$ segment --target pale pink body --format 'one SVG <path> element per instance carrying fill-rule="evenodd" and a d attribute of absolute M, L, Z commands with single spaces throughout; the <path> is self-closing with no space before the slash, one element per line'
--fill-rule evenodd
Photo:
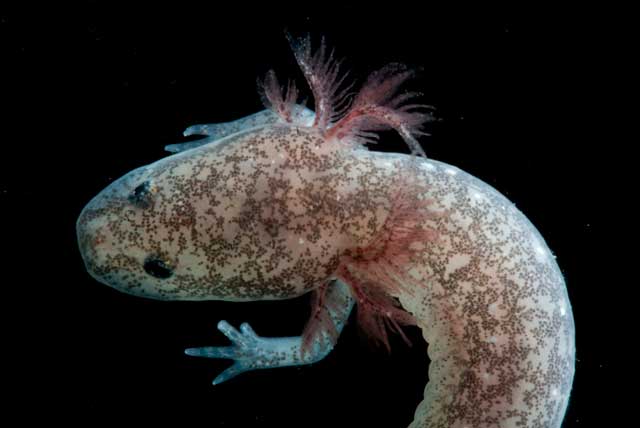
<path fill-rule="evenodd" d="M 490 186 L 454 167 L 433 160 L 367 151 L 360 145 L 374 137 L 369 131 L 396 128 L 416 155 L 424 153 L 415 139 L 428 114 L 413 111 L 422 106 L 405 104 L 416 94 L 396 95 L 397 86 L 411 74 L 397 64 L 373 74 L 356 97 L 347 102 L 336 65 L 323 49 L 313 57 L 306 39 L 294 51 L 316 98 L 315 113 L 295 104 L 298 91 L 290 85 L 285 93 L 271 73 L 264 81 L 264 99 L 271 109 L 232 123 L 191 127 L 185 134 L 208 134 L 206 142 L 167 146 L 167 150 L 179 153 L 134 171 L 109 186 L 86 206 L 78 221 L 78 241 L 88 270 L 96 279 L 128 293 L 161 299 L 246 301 L 290 298 L 312 291 L 312 316 L 301 337 L 274 339 L 258 337 L 246 323 L 237 331 L 223 321 L 219 327 L 237 346 L 187 349 L 189 355 L 236 359 L 236 364 L 216 379 L 217 384 L 246 370 L 316 362 L 330 350 L 355 303 L 360 327 L 373 340 L 388 346 L 386 327 L 401 333 L 401 325 L 418 324 L 429 346 L 429 382 L 411 427 L 446 428 L 559 428 L 567 405 L 574 371 L 574 324 L 564 282 L 553 255 L 533 225 L 507 200 Z"/>

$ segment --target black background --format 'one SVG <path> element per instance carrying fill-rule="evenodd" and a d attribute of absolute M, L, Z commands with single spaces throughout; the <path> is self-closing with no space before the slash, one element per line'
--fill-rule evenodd
<path fill-rule="evenodd" d="M 235 325 L 247 320 L 261 336 L 299 335 L 307 314 L 307 297 L 290 301 L 235 304 L 222 302 L 159 302 L 123 295 L 98 283 L 87 275 L 76 247 L 74 223 L 83 205 L 115 178 L 166 155 L 162 146 L 183 140 L 180 132 L 191 124 L 232 120 L 262 109 L 254 81 L 271 67 L 304 85 L 283 33 L 324 35 L 358 78 L 391 61 L 404 62 L 423 71 L 412 87 L 424 92 L 423 101 L 435 106 L 440 121 L 430 126 L 431 136 L 420 140 L 429 157 L 458 166 L 487 182 L 511 199 L 536 225 L 555 254 L 565 276 L 577 326 L 577 373 L 564 427 L 596 426 L 610 417 L 609 400 L 612 358 L 600 341 L 607 335 L 606 317 L 615 310 L 602 289 L 614 285 L 604 273 L 608 255 L 596 250 L 604 240 L 602 171 L 594 173 L 594 165 L 608 165 L 607 150 L 591 150 L 592 130 L 603 112 L 597 101 L 604 77 L 598 72 L 608 55 L 606 32 L 596 21 L 507 18 L 487 10 L 485 15 L 445 13 L 433 7 L 362 7 L 352 4 L 279 7 L 187 2 L 171 5 L 90 1 L 55 8 L 32 4 L 3 8 L 0 17 L 2 115 L 2 163 L 0 195 L 4 233 L 3 317 L 9 361 L 5 366 L 14 409 L 24 409 L 22 416 L 79 420 L 90 426 L 101 420 L 148 422 L 178 416 L 181 426 L 194 422 L 227 427 L 362 426 L 407 427 L 427 381 L 426 345 L 416 330 L 408 331 L 416 344 L 411 350 L 395 339 L 392 354 L 371 350 L 360 341 L 353 323 L 348 324 L 335 351 L 314 366 L 248 373 L 213 388 L 209 383 L 229 362 L 189 358 L 182 354 L 183 348 L 227 343 L 214 326 L 222 318 Z M 406 151 L 398 137 L 387 132 L 375 150 Z"/>

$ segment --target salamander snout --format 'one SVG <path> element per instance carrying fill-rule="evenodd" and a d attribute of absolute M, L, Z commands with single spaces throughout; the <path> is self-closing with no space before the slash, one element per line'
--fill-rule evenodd
<path fill-rule="evenodd" d="M 132 205 L 129 195 L 136 193 L 124 188 L 125 192 L 115 192 L 112 188 L 107 188 L 84 208 L 80 214 L 76 223 L 76 230 L 78 247 L 88 273 L 97 281 L 123 292 L 134 295 L 157 299 L 167 299 L 170 293 L 176 293 L 174 281 L 176 277 L 176 260 L 169 251 L 156 248 L 150 244 L 140 232 L 140 219 L 135 215 L 141 213 L 144 208 Z M 137 191 L 140 195 L 144 193 L 144 188 Z"/>
<path fill-rule="evenodd" d="M 76 231 L 79 250 L 88 272 L 95 278 L 102 282 L 106 282 L 102 279 L 103 263 L 101 261 L 103 253 L 99 247 L 106 245 L 106 237 L 103 231 L 98 218 L 96 216 L 96 210 L 86 207 L 81 213 L 76 223 Z"/>

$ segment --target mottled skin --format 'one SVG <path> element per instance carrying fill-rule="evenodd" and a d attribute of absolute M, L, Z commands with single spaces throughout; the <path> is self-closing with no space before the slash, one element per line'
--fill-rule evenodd
<path fill-rule="evenodd" d="M 78 243 L 88 271 L 95 279 L 125 292 L 155 299 L 245 301 L 293 298 L 313 290 L 315 302 L 308 328 L 302 336 L 286 338 L 261 338 L 245 322 L 238 331 L 222 320 L 218 327 L 233 342 L 233 346 L 187 349 L 188 355 L 234 359 L 236 363 L 214 380 L 217 384 L 247 370 L 305 364 L 322 359 L 331 349 L 355 303 L 361 312 L 372 308 L 364 289 L 377 284 L 363 280 L 362 271 L 378 272 L 378 286 L 387 294 L 395 297 L 423 331 L 431 361 L 424 401 L 419 405 L 411 428 L 559 428 L 567 406 L 574 370 L 574 324 L 564 282 L 555 259 L 535 227 L 509 201 L 490 186 L 456 168 L 437 161 L 405 155 L 370 152 L 357 144 L 345 144 L 345 138 L 327 138 L 327 133 L 313 126 L 314 113 L 295 106 L 302 114 L 287 122 L 266 111 L 230 124 L 192 126 L 185 134 L 208 134 L 207 140 L 166 147 L 176 154 L 133 171 L 111 184 L 87 205 L 77 221 Z M 391 251 L 388 243 L 402 223 L 394 223 L 400 192 L 405 200 L 431 201 L 428 210 L 410 213 L 417 224 L 409 235 L 416 239 Z M 398 275 L 376 268 L 396 261 L 407 273 L 400 286 L 386 286 L 384 280 Z M 396 318 L 393 306 L 374 307 L 378 317 Z M 402 186 L 409 181 L 418 186 Z"/>
<path fill-rule="evenodd" d="M 364 162 L 356 156 L 364 150 L 348 151 L 337 145 L 326 145 L 312 129 L 275 125 L 231 136 L 226 139 L 177 154 L 131 172 L 112 184 L 89 203 L 78 220 L 80 246 L 89 270 L 96 278 L 129 293 L 159 299 L 250 301 L 260 299 L 286 299 L 304 294 L 325 281 L 337 269 L 339 256 L 349 247 L 366 245 L 384 221 L 385 202 L 392 188 L 376 185 L 376 177 L 382 176 L 381 167 L 370 161 Z M 148 275 L 143 269 L 144 260 L 151 254 L 163 259 L 175 271 L 171 278 L 159 280 Z M 152 184 L 149 207 L 140 207 L 130 202 L 129 197 L 137 186 L 146 181 Z"/>
<path fill-rule="evenodd" d="M 398 295 L 404 307 L 417 317 L 427 343 L 431 363 L 424 401 L 420 404 L 412 427 L 559 427 L 567 406 L 574 370 L 574 326 L 571 309 L 563 279 L 554 257 L 537 230 L 515 206 L 490 186 L 456 168 L 428 159 L 421 164 L 424 179 L 429 183 L 428 196 L 435 201 L 435 209 L 447 210 L 451 215 L 430 221 L 429 226 L 439 230 L 440 245 L 430 247 L 422 253 L 422 261 L 415 265 L 412 272 L 416 278 L 426 279 L 429 287 L 417 288 L 414 296 Z"/>

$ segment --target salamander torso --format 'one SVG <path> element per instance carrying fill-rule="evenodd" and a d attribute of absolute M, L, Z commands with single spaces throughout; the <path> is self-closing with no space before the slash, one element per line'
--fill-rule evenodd
<path fill-rule="evenodd" d="M 283 90 L 272 71 L 263 81 L 263 99 L 269 109 L 230 123 L 192 126 L 184 135 L 201 134 L 207 137 L 195 142 L 166 146 L 173 155 L 128 173 L 103 190 L 84 208 L 77 222 L 78 243 L 88 271 L 97 280 L 127 293 L 156 299 L 241 301 L 287 299 L 311 292 L 311 316 L 300 337 L 260 338 L 246 322 L 238 330 L 222 320 L 217 327 L 232 341 L 232 346 L 187 348 L 187 355 L 231 359 L 236 362 L 213 381 L 215 385 L 248 370 L 306 364 L 322 359 L 332 349 L 353 307 L 357 306 L 358 326 L 374 342 L 388 347 L 388 330 L 402 334 L 402 325 L 419 325 L 429 346 L 429 382 L 411 427 L 503 427 L 559 428 L 567 406 L 574 370 L 574 324 L 564 282 L 554 257 L 537 230 L 516 207 L 492 187 L 454 167 L 426 158 L 416 139 L 423 123 L 431 119 L 427 106 L 407 103 L 417 94 L 396 92 L 412 73 L 396 63 L 373 73 L 354 97 L 344 87 L 333 57 L 325 55 L 324 45 L 312 56 L 309 38 L 293 42 L 294 52 L 315 97 L 314 112 L 296 103 L 298 92 L 292 82 Z M 375 138 L 373 131 L 394 128 L 406 141 L 413 155 L 369 152 L 363 145 Z"/>

